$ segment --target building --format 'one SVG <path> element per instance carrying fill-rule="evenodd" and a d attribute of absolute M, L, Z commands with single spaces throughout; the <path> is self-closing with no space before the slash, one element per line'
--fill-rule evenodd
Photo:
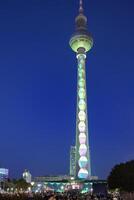
<path fill-rule="evenodd" d="M 75 146 L 71 146 L 70 149 L 70 176 L 74 177 L 75 175 L 75 163 L 76 163 L 75 159 L 76 155 L 76 147 Z"/>
<path fill-rule="evenodd" d="M 107 182 L 104 180 L 74 180 L 69 177 L 65 176 L 58 176 L 56 177 L 49 176 L 45 177 L 36 177 L 33 179 L 32 186 L 33 189 L 31 190 L 34 192 L 41 192 L 50 191 L 61 192 L 73 190 L 79 190 L 81 193 L 92 192 L 96 194 L 106 194 L 107 192 Z"/>
<path fill-rule="evenodd" d="M 4 168 L 0 168 L 0 182 L 4 182 L 8 179 L 9 175 L 9 170 Z"/>
<path fill-rule="evenodd" d="M 76 145 L 75 143 L 76 149 L 75 170 L 75 178 L 78 179 L 90 179 L 91 175 L 90 151 L 89 145 L 88 126 L 88 122 L 87 103 L 86 82 L 86 74 L 85 65 L 87 53 L 92 47 L 93 45 L 93 40 L 87 28 L 87 19 L 85 15 L 84 16 L 83 4 L 82 0 L 80 0 L 79 13 L 77 17 L 75 18 L 76 28 L 75 32 L 72 36 L 69 42 L 71 48 L 76 54 L 78 64 L 78 68 L 77 73 L 78 73 L 77 78 L 78 76 L 77 83 L 77 104 L 76 125 Z"/>
<path fill-rule="evenodd" d="M 25 170 L 22 176 L 23 176 L 23 178 L 27 183 L 31 183 L 32 177 L 31 173 L 27 170 Z"/>

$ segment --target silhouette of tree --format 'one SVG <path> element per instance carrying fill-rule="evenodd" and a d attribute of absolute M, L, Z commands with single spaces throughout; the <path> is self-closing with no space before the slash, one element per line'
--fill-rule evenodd
<path fill-rule="evenodd" d="M 20 180 L 16 180 L 14 183 L 15 185 L 15 189 L 16 187 L 19 191 L 20 189 L 24 190 L 29 189 L 27 188 L 31 185 L 28 183 L 23 179 L 18 179 Z"/>
<path fill-rule="evenodd" d="M 134 191 L 134 160 L 132 160 L 125 163 L 122 163 L 118 165 L 115 166 L 110 173 L 109 177 L 108 178 L 108 185 L 110 189 L 114 189 L 119 188 L 121 190 L 125 191 L 130 192 Z"/>

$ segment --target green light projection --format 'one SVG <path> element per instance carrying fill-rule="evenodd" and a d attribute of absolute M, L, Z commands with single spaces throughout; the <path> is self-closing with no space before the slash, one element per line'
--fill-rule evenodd
<path fill-rule="evenodd" d="M 87 116 L 86 89 L 85 65 L 85 61 L 86 57 L 85 53 L 82 54 L 78 54 L 77 56 L 78 62 L 78 93 L 77 102 L 78 106 L 77 111 L 77 139 L 76 143 L 77 159 L 76 163 L 77 167 L 76 166 L 78 175 L 77 173 L 78 178 L 82 179 L 86 179 L 91 176 L 90 170 L 89 157 L 89 153 L 88 148 L 89 150 L 88 139 L 88 129 Z"/>

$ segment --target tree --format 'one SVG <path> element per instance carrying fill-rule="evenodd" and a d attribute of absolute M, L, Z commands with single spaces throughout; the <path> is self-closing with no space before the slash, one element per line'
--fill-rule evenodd
<path fill-rule="evenodd" d="M 122 163 L 117 165 L 112 169 L 110 174 L 108 178 L 108 185 L 110 189 L 114 189 L 119 188 L 121 190 L 129 192 L 133 192 L 134 190 L 134 160 L 132 160 L 125 163 Z"/>
<path fill-rule="evenodd" d="M 20 179 L 15 181 L 15 186 L 18 190 L 22 189 L 23 190 L 27 190 L 28 188 L 29 186 L 30 188 L 30 184 L 28 183 L 23 179 Z"/>

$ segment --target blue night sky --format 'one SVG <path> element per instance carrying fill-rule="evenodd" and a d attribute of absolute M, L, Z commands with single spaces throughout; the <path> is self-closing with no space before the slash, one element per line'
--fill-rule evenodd
<path fill-rule="evenodd" d="M 70 37 L 74 31 L 74 19 L 78 12 L 78 0 L 1 0 L 0 3 L 0 137 L 0 166 L 9 168 L 11 177 L 19 177 L 25 168 L 30 170 L 33 176 L 56 174 L 69 174 L 69 155 L 70 145 L 74 145 L 75 139 L 76 92 L 76 79 L 77 65 L 75 55 L 70 48 L 68 44 Z M 87 81 L 88 103 L 89 122 L 92 170 L 93 175 L 97 175 L 101 178 L 106 178 L 112 167 L 117 163 L 123 162 L 134 158 L 134 50 L 134 0 L 84 0 L 85 12 L 88 18 L 88 27 L 94 38 L 94 47 L 88 55 L 87 60 Z"/>

